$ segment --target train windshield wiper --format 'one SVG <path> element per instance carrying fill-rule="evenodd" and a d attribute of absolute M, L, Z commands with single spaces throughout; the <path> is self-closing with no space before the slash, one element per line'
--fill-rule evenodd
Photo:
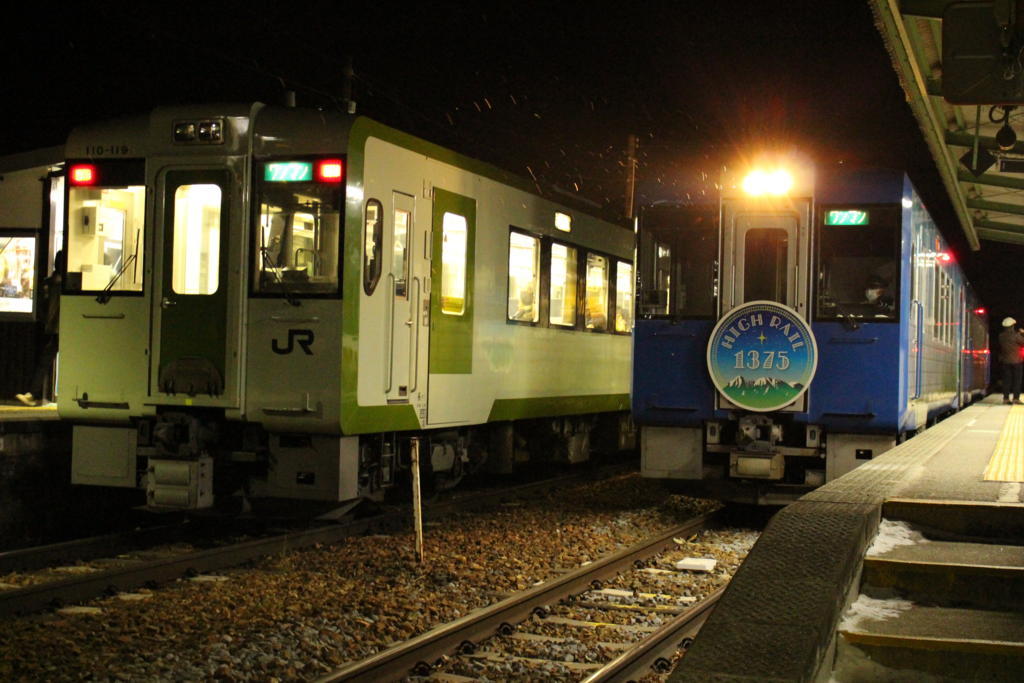
<path fill-rule="evenodd" d="M 264 265 L 264 272 L 268 271 L 272 273 L 275 281 L 280 289 L 282 294 L 287 302 L 293 306 L 300 306 L 301 302 L 288 290 L 287 286 L 273 263 L 268 256 L 266 247 L 259 247 Z"/>
<path fill-rule="evenodd" d="M 136 261 L 136 254 L 133 253 L 123 260 L 122 265 L 96 298 L 96 301 L 101 304 L 107 304 L 110 300 L 113 287 L 130 266 Z"/>

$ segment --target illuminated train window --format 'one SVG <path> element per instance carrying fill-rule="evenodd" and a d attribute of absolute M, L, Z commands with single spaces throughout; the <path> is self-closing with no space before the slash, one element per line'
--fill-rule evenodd
<path fill-rule="evenodd" d="M 382 267 L 383 211 L 381 202 L 375 199 L 371 199 L 366 202 L 364 225 L 363 266 L 363 284 L 364 292 L 368 295 L 372 295 L 380 278 Z"/>
<path fill-rule="evenodd" d="M 507 313 L 508 320 L 534 323 L 539 320 L 539 304 L 538 300 L 540 267 L 540 242 L 538 238 L 515 231 L 510 231 L 509 242 L 508 306 Z"/>
<path fill-rule="evenodd" d="M 586 275 L 586 292 L 584 306 L 585 328 L 595 330 L 606 330 L 608 326 L 607 316 L 608 304 L 608 258 L 594 254 L 587 254 Z"/>
<path fill-rule="evenodd" d="M 577 277 L 578 262 L 577 249 L 553 241 L 551 245 L 550 274 L 550 297 L 549 320 L 552 325 L 571 327 L 576 325 Z"/>
<path fill-rule="evenodd" d="M 214 184 L 179 185 L 174 194 L 174 224 L 173 233 L 172 288 L 175 293 L 187 295 L 209 295 L 217 292 L 219 285 L 222 189 Z"/>
<path fill-rule="evenodd" d="M 468 224 L 465 216 L 447 212 L 443 215 L 442 226 L 441 311 L 447 315 L 464 315 L 466 308 L 466 291 Z"/>
<path fill-rule="evenodd" d="M 65 247 L 67 263 L 66 292 L 95 292 L 105 290 L 112 293 L 141 293 L 143 288 L 143 249 L 145 242 L 145 200 L 144 169 L 142 162 L 121 161 L 99 164 L 70 164 Z"/>
<path fill-rule="evenodd" d="M 633 301 L 633 269 L 630 263 L 623 261 L 617 261 L 616 268 L 615 313 L 615 332 L 628 332 L 632 329 L 634 308 Z"/>

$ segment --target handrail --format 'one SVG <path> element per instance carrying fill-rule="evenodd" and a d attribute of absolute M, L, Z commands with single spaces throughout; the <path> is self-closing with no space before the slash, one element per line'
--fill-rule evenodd
<path fill-rule="evenodd" d="M 917 306 L 918 314 L 917 337 L 916 342 L 917 350 L 915 380 L 915 393 L 912 399 L 920 399 L 922 392 L 922 382 L 924 342 L 924 307 L 922 302 L 918 300 L 912 300 L 912 306 Z"/>
<path fill-rule="evenodd" d="M 410 338 L 411 345 L 410 372 L 411 379 L 409 390 L 410 396 L 418 387 L 418 356 L 420 327 L 419 312 L 421 289 L 421 285 L 419 277 L 412 277 L 412 283 L 415 287 L 415 296 L 411 290 L 409 299 L 411 308 L 410 313 L 410 319 L 412 328 Z"/>
<path fill-rule="evenodd" d="M 386 340 L 385 365 L 384 390 L 386 394 L 391 391 L 393 384 L 393 367 L 394 331 L 394 290 L 395 278 L 392 273 L 388 273 L 387 278 L 388 282 L 387 295 L 385 299 L 385 340 Z"/>

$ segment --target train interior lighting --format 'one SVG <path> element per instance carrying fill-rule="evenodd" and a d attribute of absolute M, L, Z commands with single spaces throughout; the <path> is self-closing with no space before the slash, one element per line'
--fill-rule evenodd
<path fill-rule="evenodd" d="M 569 214 L 560 212 L 555 212 L 555 217 L 554 224 L 556 229 L 565 232 L 571 232 L 571 227 L 572 219 Z"/>

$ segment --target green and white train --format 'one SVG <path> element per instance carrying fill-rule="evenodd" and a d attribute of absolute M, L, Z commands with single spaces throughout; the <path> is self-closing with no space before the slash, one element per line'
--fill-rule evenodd
<path fill-rule="evenodd" d="M 590 440 L 622 445 L 630 438 L 628 417 L 633 299 L 632 230 L 540 195 L 529 182 L 363 117 L 258 104 L 159 108 L 150 115 L 77 128 L 67 142 L 64 250 L 67 262 L 61 306 L 58 412 L 74 423 L 72 479 L 77 484 L 142 488 L 155 508 L 204 508 L 233 496 L 337 502 L 381 495 L 409 464 L 411 437 L 420 437 L 422 460 L 440 486 L 485 463 L 490 471 L 508 471 L 536 443 L 572 462 L 588 457 Z"/>

